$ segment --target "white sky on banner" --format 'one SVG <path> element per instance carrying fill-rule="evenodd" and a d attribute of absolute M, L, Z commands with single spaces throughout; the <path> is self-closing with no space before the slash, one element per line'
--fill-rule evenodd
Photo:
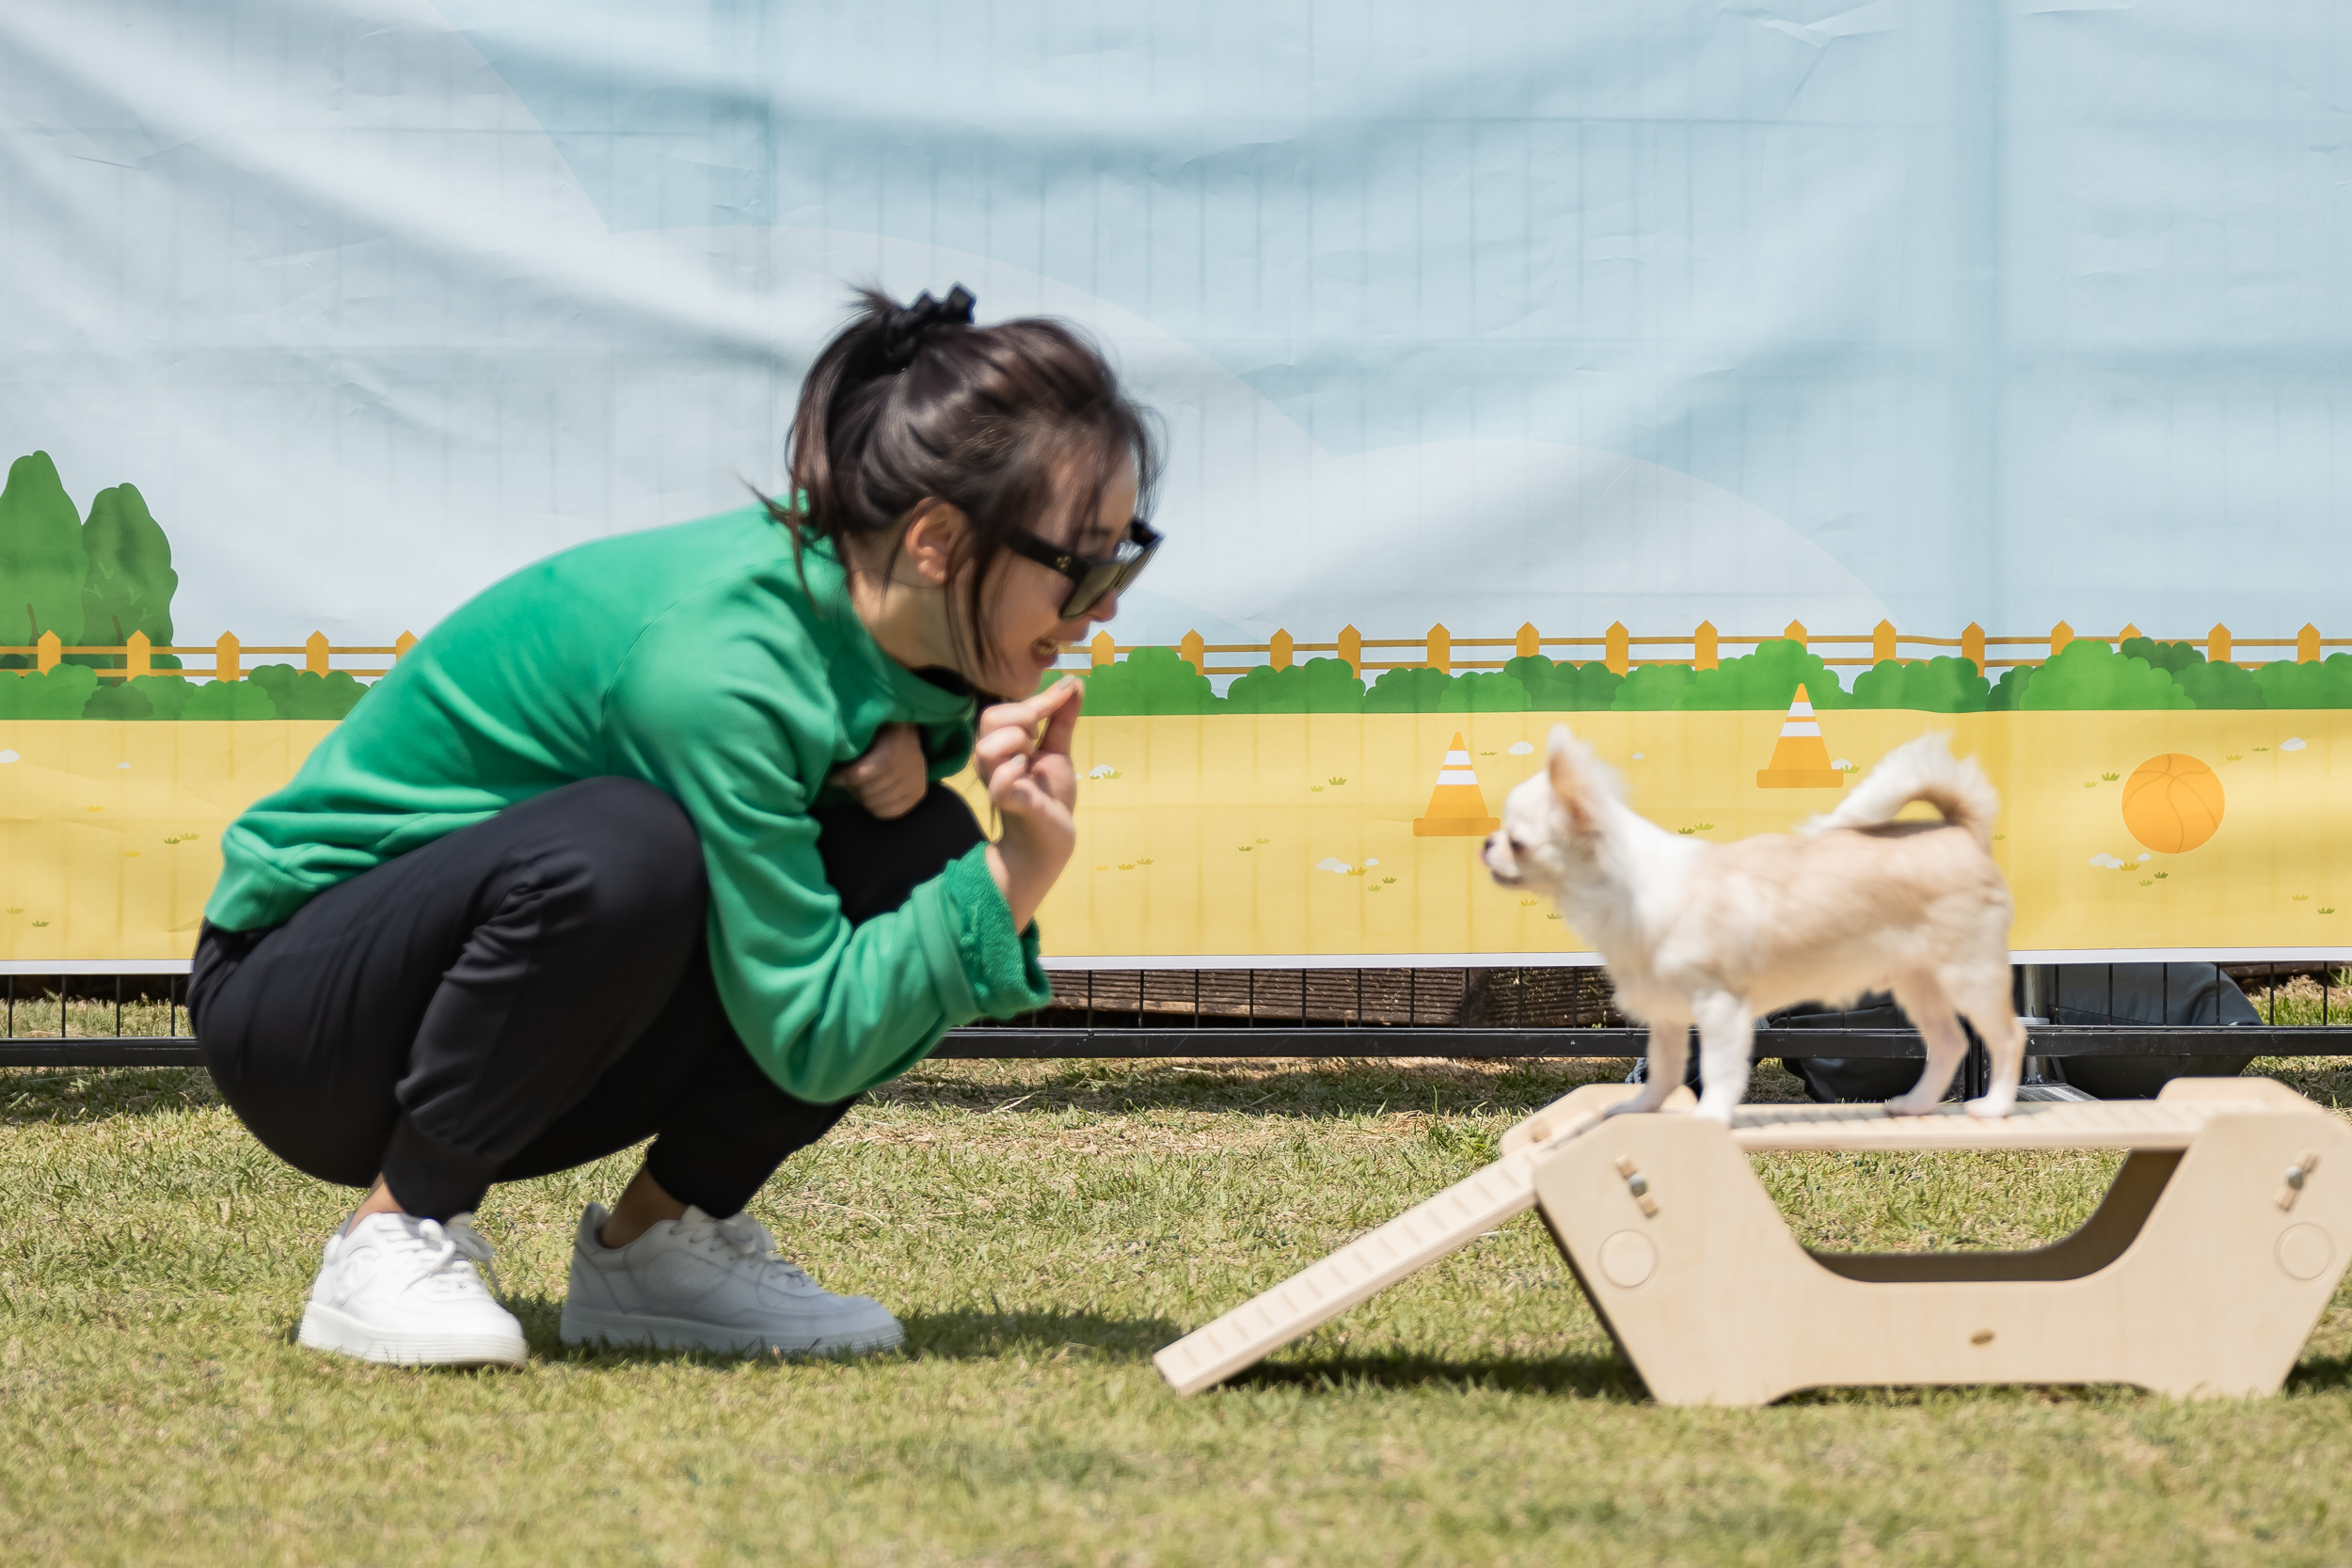
<path fill-rule="evenodd" d="M 2169 634 L 2352 629 L 2344 428 L 2352 417 L 2352 15 L 2330 4 L 1763 4 L 1633 0 L 1590 5 L 622 4 L 612 0 L 146 5 L 12 0 L 0 24 L 0 459 L 49 450 L 77 501 L 125 479 L 140 485 L 178 549 L 180 636 L 374 641 L 429 623 L 498 575 L 569 542 L 705 514 L 774 481 L 794 389 L 852 281 L 976 292 L 983 319 L 1045 309 L 1089 325 L 1167 420 L 1171 467 L 1158 516 L 1173 541 L 1119 627 L 1123 638 L 1414 635 L 1440 619 L 1460 635 L 1690 628 L 1865 630 L 1883 614 L 1917 632 L 2138 625 Z"/>

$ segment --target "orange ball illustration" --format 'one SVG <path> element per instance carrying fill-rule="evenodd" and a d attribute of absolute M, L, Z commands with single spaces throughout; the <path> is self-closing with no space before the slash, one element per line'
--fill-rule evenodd
<path fill-rule="evenodd" d="M 2182 854 L 2198 847 L 2213 837 L 2224 814 L 2224 795 L 2220 781 L 2209 765 L 2185 753 L 2165 753 L 2142 763 L 2122 785 L 2122 813 L 2125 829 L 2146 848 L 2161 854 Z"/>

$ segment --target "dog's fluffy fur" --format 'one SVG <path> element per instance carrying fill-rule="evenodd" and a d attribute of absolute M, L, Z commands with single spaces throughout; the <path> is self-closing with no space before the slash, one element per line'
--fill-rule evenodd
<path fill-rule="evenodd" d="M 1622 1111 L 1654 1111 L 1683 1080 L 1691 1023 L 1701 1032 L 1702 1115 L 1727 1122 L 1747 1090 L 1756 1017 L 1807 999 L 1844 1005 L 1864 991 L 1889 989 L 1928 1044 L 1928 1065 L 1915 1086 L 1886 1105 L 1896 1115 L 1923 1114 L 1940 1101 L 1966 1050 L 1956 1008 L 1987 1042 L 1994 1072 L 1989 1093 L 1966 1106 L 1977 1117 L 2005 1117 L 2014 1104 L 2026 1037 L 2011 1007 L 2008 944 L 2012 901 L 1988 847 L 1998 798 L 1973 761 L 1952 758 L 1942 736 L 1929 736 L 1890 752 L 1833 812 L 1787 835 L 1761 835 L 1724 845 L 1674 834 L 1644 819 L 1623 802 L 1615 775 L 1562 725 L 1551 732 L 1548 769 L 1510 792 L 1501 830 L 1486 840 L 1484 858 L 1498 882 L 1547 894 L 1606 960 L 1622 1010 L 1649 1025 L 1646 1085 Z M 1932 803 L 1943 822 L 1894 820 L 1915 800 Z"/>

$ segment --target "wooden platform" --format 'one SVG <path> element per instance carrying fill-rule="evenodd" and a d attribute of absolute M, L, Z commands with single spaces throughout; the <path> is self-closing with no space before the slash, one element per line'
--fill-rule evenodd
<path fill-rule="evenodd" d="M 1845 1385 L 2122 1382 L 2187 1397 L 2268 1393 L 2280 1386 L 2344 1269 L 2352 1227 L 2352 1128 L 2273 1080 L 2176 1080 L 2156 1101 L 2023 1103 L 2010 1118 L 1979 1121 L 1953 1106 L 1923 1117 L 1890 1117 L 1878 1106 L 1743 1107 L 1730 1129 L 1692 1116 L 1686 1090 L 1655 1116 L 1601 1117 L 1630 1086 L 1586 1085 L 1505 1132 L 1499 1161 L 1160 1352 L 1155 1362 L 1181 1393 L 1210 1386 L 1526 1209 L 1536 1207 L 1598 1314 L 1661 1402 L 1762 1403 L 1805 1387 Z M 2128 1155 L 2102 1206 L 2074 1234 L 2033 1251 L 1873 1255 L 1812 1253 L 1798 1243 L 1753 1173 L 1750 1153 L 1799 1149 L 1911 1151 L 2108 1148 Z"/>

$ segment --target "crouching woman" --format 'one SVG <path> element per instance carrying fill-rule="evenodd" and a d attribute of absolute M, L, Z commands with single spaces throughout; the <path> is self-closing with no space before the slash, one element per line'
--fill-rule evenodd
<path fill-rule="evenodd" d="M 1032 915 L 1073 848 L 1075 681 L 1037 693 L 1060 647 L 1106 619 L 1157 541 L 1137 515 L 1156 466 L 1147 421 L 1089 343 L 1050 320 L 975 326 L 964 292 L 902 308 L 875 293 L 813 366 L 791 426 L 791 500 L 569 549 L 486 590 L 421 641 L 280 789 L 233 824 L 193 965 L 188 1002 L 208 1065 L 228 1103 L 264 1146 L 307 1174 L 368 1191 L 326 1244 L 298 1337 L 319 1351 L 408 1364 L 520 1363 L 524 1337 L 476 1272 L 491 1254 L 472 1217 L 489 1185 L 571 1168 L 651 1138 L 642 1164 L 611 1209 L 590 1203 L 576 1231 L 562 1338 L 732 1352 L 859 1353 L 899 1343 L 900 1324 L 876 1301 L 827 1292 L 785 1259 L 744 1206 L 788 1156 L 825 1134 L 859 1092 L 908 1070 L 956 1023 L 1035 1008 L 1048 998 Z M 945 779 L 971 760 L 1003 825 L 993 844 Z"/>

